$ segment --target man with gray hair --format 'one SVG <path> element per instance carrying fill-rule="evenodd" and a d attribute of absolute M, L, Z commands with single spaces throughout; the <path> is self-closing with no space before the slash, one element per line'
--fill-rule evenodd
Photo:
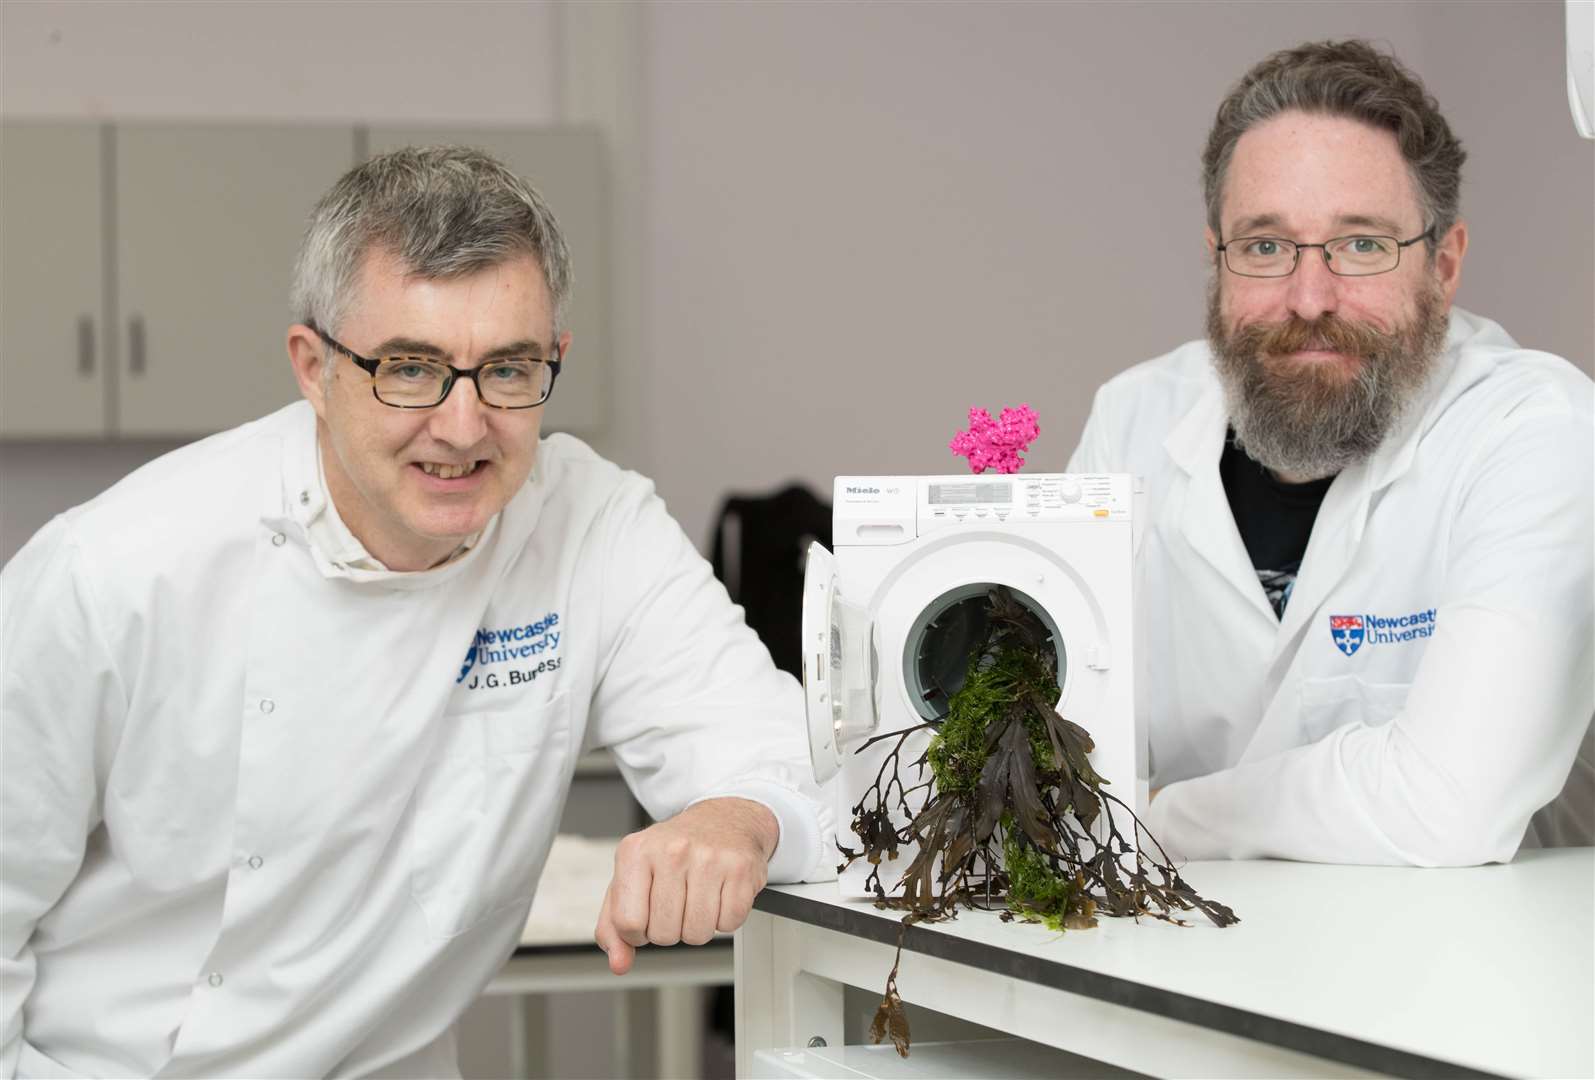
<path fill-rule="evenodd" d="M 0 1073 L 31 1075 L 458 1076 L 450 1027 L 515 948 L 581 752 L 606 745 L 657 824 L 622 841 L 595 935 L 618 975 L 642 944 L 702 943 L 741 924 L 762 884 L 822 873 L 833 847 L 802 742 L 802 693 L 770 658 L 648 484 L 565 435 L 539 439 L 541 417 L 572 344 L 561 318 L 572 280 L 566 247 L 551 211 L 529 185 L 485 154 L 445 148 L 393 152 L 353 169 L 316 207 L 297 264 L 287 352 L 305 401 L 170 454 L 45 527 L 0 574 L 4 613 L 3 951 L 0 955 Z"/>
<path fill-rule="evenodd" d="M 1222 101 L 1202 159 L 1211 275 L 1206 338 L 1133 368 L 1100 388 L 1070 470 L 1132 472 L 1142 479 L 1146 513 L 1136 519 L 1137 701 L 1150 733 L 1150 830 L 1172 851 L 1189 858 L 1273 857 L 1347 863 L 1457 865 L 1510 860 L 1521 844 L 1591 843 L 1595 814 L 1590 725 L 1595 696 L 1592 596 L 1592 400 L 1590 379 L 1562 359 L 1519 347 L 1498 324 L 1452 307 L 1469 238 L 1457 211 L 1464 149 L 1418 79 L 1394 58 L 1358 40 L 1305 45 L 1266 57 Z"/>

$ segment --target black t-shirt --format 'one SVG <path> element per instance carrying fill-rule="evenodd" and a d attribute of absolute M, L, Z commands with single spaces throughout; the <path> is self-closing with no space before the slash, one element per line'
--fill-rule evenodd
<path fill-rule="evenodd" d="M 1233 429 L 1227 435 L 1219 465 L 1221 478 L 1234 520 L 1275 615 L 1282 618 L 1307 547 L 1314 520 L 1333 477 L 1301 484 L 1283 483 L 1235 446 Z"/>

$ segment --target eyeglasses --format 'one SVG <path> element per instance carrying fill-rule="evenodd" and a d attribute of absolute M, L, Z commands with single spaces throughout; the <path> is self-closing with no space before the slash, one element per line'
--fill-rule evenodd
<path fill-rule="evenodd" d="M 373 359 L 359 355 L 320 329 L 311 326 L 327 345 L 351 359 L 371 376 L 373 394 L 380 403 L 396 408 L 415 409 L 435 407 L 447 399 L 457 377 L 472 380 L 481 403 L 497 409 L 523 409 L 538 406 L 550 397 L 562 364 L 562 350 L 557 343 L 551 348 L 552 358 L 527 357 L 488 362 L 473 369 L 460 369 L 427 357 L 395 356 Z"/>
<path fill-rule="evenodd" d="M 1242 276 L 1264 278 L 1288 277 L 1296 270 L 1303 250 L 1319 248 L 1331 273 L 1348 277 L 1377 275 L 1393 271 L 1399 264 L 1402 249 L 1433 237 L 1434 229 L 1432 225 L 1421 234 L 1404 242 L 1392 236 L 1358 235 L 1339 237 L 1317 244 L 1304 244 L 1280 238 L 1264 236 L 1238 238 L 1217 246 L 1229 271 Z"/>

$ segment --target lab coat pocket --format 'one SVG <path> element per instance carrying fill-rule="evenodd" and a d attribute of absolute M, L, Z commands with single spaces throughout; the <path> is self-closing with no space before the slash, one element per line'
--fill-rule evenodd
<path fill-rule="evenodd" d="M 1317 742 L 1331 732 L 1347 725 L 1360 723 L 1370 727 L 1378 727 L 1389 723 L 1404 707 L 1410 688 L 1409 683 L 1374 683 L 1353 674 L 1328 678 L 1304 679 L 1300 685 L 1300 713 L 1301 745 Z"/>
<path fill-rule="evenodd" d="M 447 938 L 465 932 L 495 912 L 529 902 L 558 821 L 565 788 L 570 741 L 569 698 L 562 692 L 540 707 L 448 715 L 440 744 L 418 786 L 411 825 L 411 891 L 433 934 Z"/>

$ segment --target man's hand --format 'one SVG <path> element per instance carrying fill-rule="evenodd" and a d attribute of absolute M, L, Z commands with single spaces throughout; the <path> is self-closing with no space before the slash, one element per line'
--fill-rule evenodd
<path fill-rule="evenodd" d="M 706 944 L 717 931 L 732 932 L 745 921 L 754 899 L 766 881 L 767 865 L 779 838 L 779 825 L 773 814 L 761 804 L 738 798 L 717 798 L 698 803 L 674 817 L 622 838 L 616 854 L 614 874 L 605 896 L 594 939 L 608 955 L 610 968 L 617 975 L 629 971 L 638 945 Z"/>

